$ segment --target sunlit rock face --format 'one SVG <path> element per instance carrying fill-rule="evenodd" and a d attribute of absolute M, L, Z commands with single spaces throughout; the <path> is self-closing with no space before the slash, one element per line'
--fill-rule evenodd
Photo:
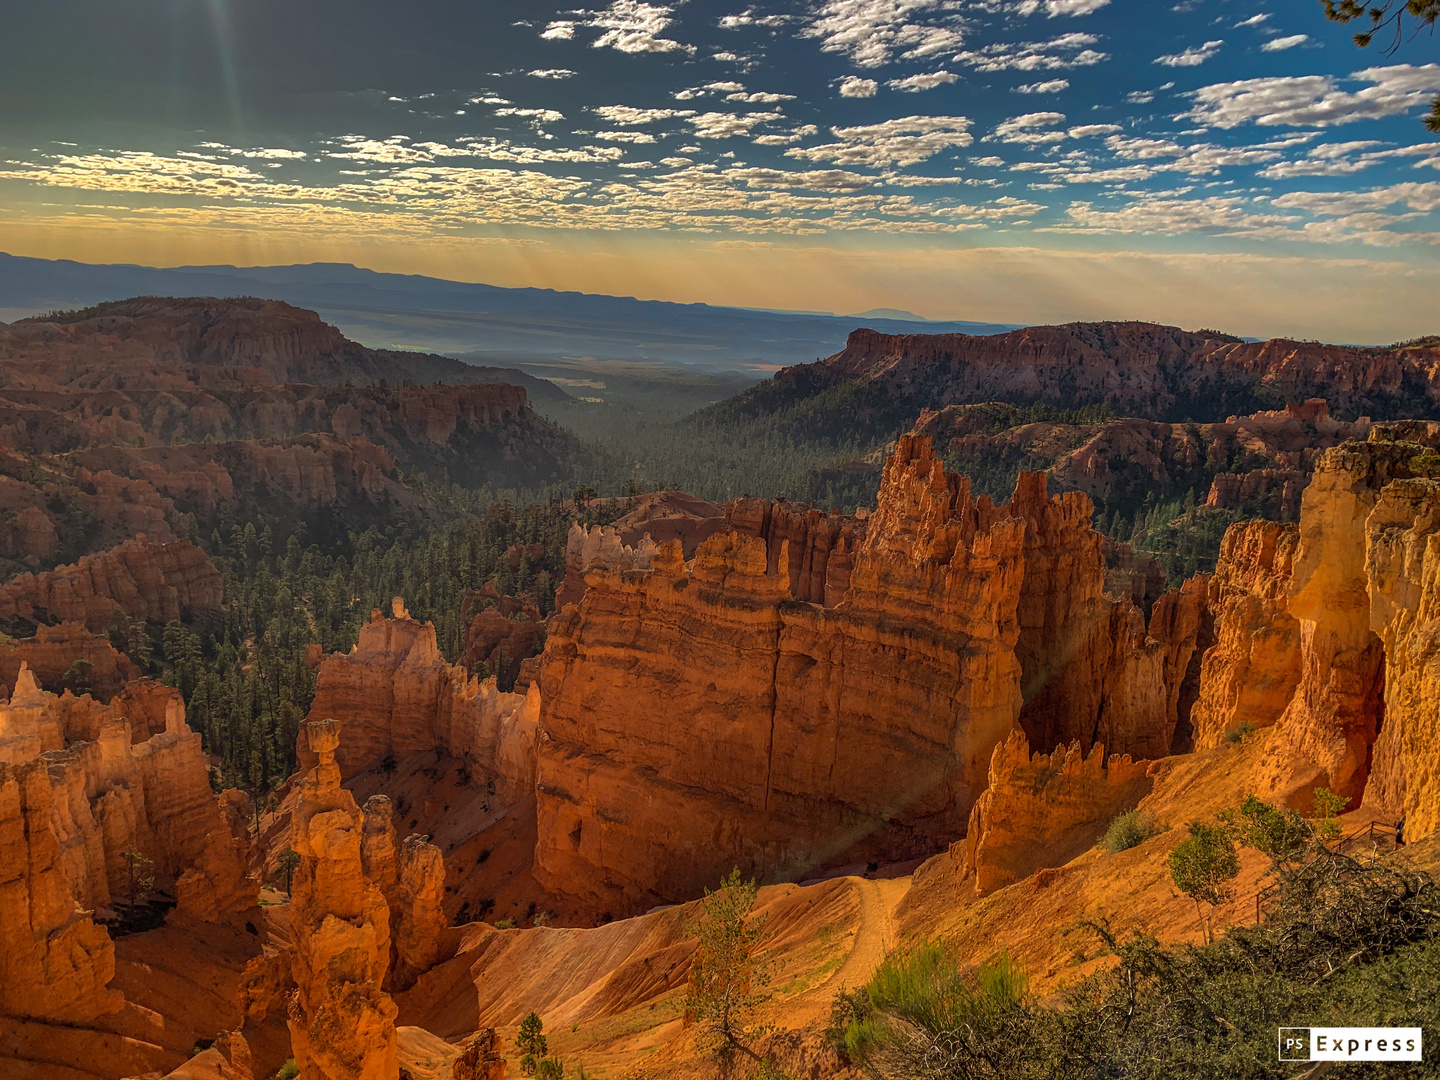
<path fill-rule="evenodd" d="M 1105 599 L 1105 566 L 1087 496 L 1047 496 L 1043 475 L 1023 476 L 1010 504 L 972 498 L 967 478 L 946 473 L 925 438 L 904 437 L 886 466 L 877 511 L 861 526 L 835 515 L 790 513 L 774 504 L 730 509 L 748 527 L 711 535 L 687 564 L 678 543 L 659 545 L 642 567 L 623 549 L 617 566 L 592 563 L 580 602 L 554 619 L 540 665 L 541 727 L 537 784 L 540 824 L 535 873 L 547 888 L 614 915 L 693 895 L 732 866 L 767 877 L 791 877 L 843 861 L 900 859 L 933 852 L 963 834 L 971 807 L 986 785 L 992 750 L 1019 724 L 1036 728 L 1045 748 L 1076 739 L 1150 757 L 1168 752 L 1176 725 L 1178 688 L 1193 654 L 1204 590 L 1175 595 L 1157 606 L 1150 625 L 1132 603 Z"/>
<path fill-rule="evenodd" d="M 1264 521 L 1239 522 L 1226 531 L 1214 576 L 1209 583 L 1209 606 L 1214 618 L 1216 644 L 1206 652 L 1202 663 L 1200 695 L 1191 714 L 1196 749 L 1214 748 L 1244 723 L 1255 729 L 1273 726 L 1282 718 L 1293 697 L 1301 674 L 1301 634 L 1299 621 L 1288 612 L 1288 598 L 1299 527 Z"/>
<path fill-rule="evenodd" d="M 310 719 L 342 718 L 347 736 L 337 751 L 337 764 L 346 780 L 387 760 L 434 749 L 474 763 L 488 775 L 496 776 L 499 793 L 510 802 L 526 797 L 533 788 L 538 696 L 498 691 L 495 678 L 482 681 L 471 677 L 462 666 L 448 664 L 439 651 L 433 625 L 410 619 L 401 598 L 393 600 L 391 619 L 376 611 L 361 630 L 358 643 L 350 653 L 327 656 L 320 665 Z M 319 762 L 302 738 L 297 749 L 298 767 L 308 771 Z"/>
<path fill-rule="evenodd" d="M 1086 756 L 1077 742 L 1048 754 L 1031 754 L 1023 733 L 1017 732 L 996 747 L 991 759 L 988 785 L 971 812 L 965 844 L 965 869 L 975 875 L 975 889 L 982 895 L 1027 876 L 1039 868 L 1061 866 L 1092 845 L 1107 823 L 1120 811 L 1133 808 L 1149 790 L 1148 763 L 1120 755 L 1107 756 L 1099 743 Z"/>

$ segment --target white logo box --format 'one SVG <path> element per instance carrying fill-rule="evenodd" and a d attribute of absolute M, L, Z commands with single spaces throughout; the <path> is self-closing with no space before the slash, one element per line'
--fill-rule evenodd
<path fill-rule="evenodd" d="M 1357 1027 L 1310 1027 L 1306 1028 L 1279 1028 L 1277 1041 L 1280 1061 L 1404 1061 L 1423 1062 L 1422 1028 L 1416 1027 L 1363 1028 Z"/>

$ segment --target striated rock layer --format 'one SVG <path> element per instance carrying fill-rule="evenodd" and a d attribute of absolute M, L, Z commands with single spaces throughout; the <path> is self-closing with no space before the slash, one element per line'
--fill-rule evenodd
<path fill-rule="evenodd" d="M 0 588 L 0 618 L 82 623 L 99 634 L 120 618 L 166 622 L 178 620 L 191 611 L 219 609 L 224 595 L 221 575 L 201 549 L 186 541 L 155 543 L 142 536 L 98 555 L 83 557 L 78 563 L 39 574 L 23 574 Z"/>
<path fill-rule="evenodd" d="M 1047 496 L 1043 476 L 1023 477 L 1009 505 L 970 496 L 968 479 L 944 472 L 926 439 L 904 437 L 887 465 L 877 510 L 861 528 L 843 518 L 741 500 L 730 511 L 741 527 L 709 537 L 688 566 L 674 541 L 643 557 L 601 534 L 579 603 L 553 618 L 540 670 L 542 740 L 539 749 L 537 881 L 598 911 L 620 914 L 693 895 L 731 867 L 777 879 L 854 858 L 899 859 L 935 851 L 963 833 L 971 807 L 986 783 L 991 751 L 1019 722 L 1038 730 L 1037 745 L 1101 741 L 1120 752 L 1156 757 L 1168 752 L 1178 724 L 1180 688 L 1194 655 L 1205 594 L 1193 588 L 1159 602 L 1149 625 L 1132 603 L 1105 600 L 1106 570 L 1085 495 Z M 606 544 L 618 557 L 613 568 L 603 563 Z"/>
<path fill-rule="evenodd" d="M 1061 866 L 1091 846 L 1101 830 L 1119 812 L 1133 808 L 1149 790 L 1148 763 L 1117 755 L 1106 758 L 1103 745 L 1096 744 L 1087 757 L 1076 742 L 1048 754 L 1031 754 L 1023 733 L 1016 732 L 995 748 L 990 764 L 988 786 L 972 809 L 965 841 L 965 869 L 974 873 L 976 891 L 984 895 L 1047 866 Z"/>
<path fill-rule="evenodd" d="M 321 662 L 310 719 L 341 718 L 348 735 L 335 754 L 343 780 L 387 761 L 422 751 L 437 750 L 478 765 L 483 772 L 496 776 L 502 799 L 517 801 L 532 792 L 534 781 L 534 753 L 539 707 L 537 696 L 500 692 L 493 677 L 482 682 L 469 676 L 463 667 L 448 664 L 439 652 L 433 625 L 412 620 L 399 597 L 392 602 L 393 619 L 374 611 L 350 654 L 333 654 Z M 301 770 L 313 769 L 319 761 L 303 739 L 296 751 Z"/>

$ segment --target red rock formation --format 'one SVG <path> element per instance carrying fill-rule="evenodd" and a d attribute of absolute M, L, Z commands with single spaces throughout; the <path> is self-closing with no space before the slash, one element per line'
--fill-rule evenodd
<path fill-rule="evenodd" d="M 522 661 L 538 654 L 544 644 L 544 617 L 529 599 L 500 596 L 490 584 L 484 590 L 468 590 L 461 609 L 461 620 L 465 627 L 464 665 L 471 669 L 482 662 L 506 685 L 513 685 Z"/>
<path fill-rule="evenodd" d="M 566 575 L 556 597 L 557 607 L 578 603 L 585 590 L 585 576 L 587 571 L 596 566 L 619 570 L 649 568 L 657 546 L 646 536 L 634 545 L 624 543 L 614 526 L 586 528 L 577 524 L 571 526 L 567 539 Z"/>
<path fill-rule="evenodd" d="M 1365 521 L 1389 481 L 1411 475 L 1410 462 L 1420 447 L 1372 437 L 1370 443 L 1351 442 L 1324 454 L 1304 495 L 1286 612 L 1299 622 L 1302 642 L 1300 678 L 1295 695 L 1280 722 L 1281 731 L 1257 776 L 1257 795 L 1307 808 L 1314 788 L 1323 786 L 1357 803 L 1363 793 L 1382 708 L 1385 654 L 1381 641 L 1370 628 L 1370 598 L 1367 593 Z"/>
<path fill-rule="evenodd" d="M 1252 520 L 1231 525 L 1224 538 L 1216 570 L 1209 584 L 1209 607 L 1214 616 L 1216 641 L 1202 659 L 1200 695 L 1191 714 L 1196 750 L 1219 746 L 1227 735 L 1245 722 L 1255 729 L 1277 724 L 1292 700 L 1301 675 L 1301 634 L 1299 622 L 1288 613 L 1288 595 L 1299 532 L 1297 526 Z"/>
<path fill-rule="evenodd" d="M 1440 556 L 1435 539 L 1440 513 L 1440 481 L 1433 477 L 1396 480 L 1385 487 L 1367 521 L 1367 570 L 1371 628 L 1381 637 L 1385 650 L 1383 713 L 1377 738 L 1371 748 L 1371 767 L 1363 801 L 1391 820 L 1405 819 L 1407 837 L 1415 839 L 1440 831 L 1440 732 L 1435 705 L 1440 689 L 1437 673 L 1437 575 L 1440 571 Z"/>
<path fill-rule="evenodd" d="M 1014 610 L 1023 569 L 1023 524 L 969 496 L 967 481 L 944 473 L 925 442 L 903 441 L 888 467 L 880 506 L 855 557 L 849 590 L 834 609 L 794 602 L 787 574 L 769 574 L 766 544 L 731 531 L 702 543 L 689 570 L 674 542 L 655 552 L 649 572 L 592 570 L 582 602 L 555 619 L 541 664 L 542 742 L 538 780 L 540 828 L 535 877 L 545 886 L 616 914 L 691 895 L 734 864 L 763 876 L 798 873 L 856 850 L 898 854 L 929 850 L 958 833 L 983 782 L 990 749 L 1013 722 L 1020 703 Z M 678 714 L 690 718 L 682 739 L 671 721 Z"/>
<path fill-rule="evenodd" d="M 382 988 L 390 966 L 390 911 L 380 886 L 366 877 L 361 866 L 364 817 L 350 793 L 340 786 L 341 772 L 334 758 L 341 728 L 332 720 L 307 722 L 305 740 L 315 764 L 303 780 L 294 815 L 293 847 L 301 858 L 292 886 L 291 915 L 292 936 L 291 973 L 297 990 L 288 1012 L 295 1061 L 306 1080 L 394 1080 L 399 1074 L 398 1045 L 394 1022 L 398 1009 Z"/>
<path fill-rule="evenodd" d="M 1433 409 L 1440 399 L 1440 349 L 1362 349 L 1283 340 L 1254 343 L 1146 323 L 1116 322 L 1033 327 L 995 335 L 887 335 L 866 329 L 851 332 L 845 350 L 816 365 L 781 370 L 777 382 L 799 382 L 817 368 L 829 376 L 883 381 L 893 392 L 926 398 L 931 405 L 995 400 L 1046 401 L 1062 407 L 1101 401 L 1154 417 L 1202 399 L 1220 403 L 1228 392 L 1241 401 L 1256 395 L 1292 402 L 1324 396 L 1332 407 L 1354 414 L 1403 399 L 1411 410 Z"/>
<path fill-rule="evenodd" d="M 864 520 L 842 516 L 836 509 L 827 514 L 808 506 L 792 504 L 784 500 L 743 498 L 727 503 L 725 511 L 730 527 L 743 535 L 757 537 L 766 542 L 769 573 L 776 573 L 781 552 L 788 546 L 788 563 L 786 567 L 792 594 L 796 599 L 834 607 L 849 587 L 856 549 L 865 536 Z"/>
<path fill-rule="evenodd" d="M 471 678 L 462 666 L 448 664 L 439 653 L 433 625 L 412 620 L 399 597 L 392 602 L 394 618 L 386 619 L 377 610 L 361 630 L 357 646 L 348 654 L 334 654 L 321 662 L 315 697 L 309 715 L 311 719 L 337 718 L 346 724 L 346 738 L 336 758 L 346 780 L 387 760 L 435 749 L 470 762 L 480 771 L 495 778 L 504 798 L 521 798 L 533 785 L 537 703 L 528 704 L 525 695 L 500 693 L 493 678 L 484 682 Z M 302 741 L 296 753 L 300 769 L 313 768 L 317 761 Z"/>
<path fill-rule="evenodd" d="M 178 692 L 152 683 L 136 683 L 108 707 L 86 696 L 54 695 L 40 690 L 28 670 L 22 668 L 10 703 L 0 706 L 0 760 L 20 764 L 46 756 L 55 805 L 53 825 L 61 865 L 75 901 L 87 909 L 104 906 L 126 895 L 128 875 L 125 851 L 138 850 L 154 861 L 156 874 L 176 880 L 181 908 L 204 919 L 253 904 L 256 886 L 245 877 L 249 841 L 236 841 L 212 792 L 199 735 L 188 730 Z"/>
<path fill-rule="evenodd" d="M 91 695 L 101 701 L 109 701 L 130 681 L 139 678 L 139 672 L 129 658 L 115 649 L 106 638 L 92 634 L 80 622 L 67 622 L 52 626 L 39 625 L 33 638 L 0 642 L 0 696 L 6 696 L 14 686 L 22 662 L 28 667 L 42 686 L 58 692 L 71 665 L 81 661 L 89 665 L 88 678 Z"/>
<path fill-rule="evenodd" d="M 149 383 L 175 389 L 192 382 L 216 385 L 294 383 L 338 384 L 347 381 L 453 378 L 465 371 L 465 365 L 446 358 L 416 354 L 398 354 L 366 349 L 347 339 L 315 313 L 274 300 L 148 297 L 115 302 L 56 318 L 41 316 L 0 327 L 0 365 L 25 374 L 24 386 L 66 385 L 81 377 L 100 389 Z M 105 357 L 105 371 L 96 379 L 96 357 Z"/>
<path fill-rule="evenodd" d="M 1061 866 L 1091 846 L 1106 824 L 1118 813 L 1134 807 L 1151 788 L 1146 763 L 1115 754 L 1106 759 L 1103 745 L 1096 744 L 1087 757 L 1076 743 L 1056 749 L 1053 754 L 1031 753 L 1023 732 L 1016 731 L 996 746 L 990 764 L 988 787 L 973 807 L 964 843 L 966 871 L 975 873 L 975 890 L 984 895 L 1046 866 Z"/>
<path fill-rule="evenodd" d="M 70 884 L 62 865 L 60 847 L 50 822 L 54 813 L 51 784 L 44 761 L 32 760 L 22 764 L 0 762 L 0 1016 L 52 1020 L 83 1026 L 122 1008 L 123 996 L 107 987 L 114 974 L 113 946 L 106 932 L 77 908 Z"/>
<path fill-rule="evenodd" d="M 25 574 L 0 587 L 0 617 L 82 622 L 94 632 L 102 632 L 119 617 L 164 622 L 179 620 L 186 611 L 219 609 L 222 601 L 222 577 L 201 549 L 187 542 L 153 543 L 142 536 L 101 554 L 83 557 L 78 563 L 40 574 Z"/>
<path fill-rule="evenodd" d="M 501 1041 L 494 1029 L 485 1029 L 470 1037 L 452 1066 L 452 1080 L 504 1080 L 507 1064 L 501 1054 Z"/>
<path fill-rule="evenodd" d="M 1299 496 L 1322 452 L 1348 439 L 1365 437 L 1372 425 L 1367 418 L 1352 423 L 1333 420 L 1321 400 L 1209 423 L 1166 423 L 1130 418 L 1085 424 L 1043 422 L 1014 425 L 1013 410 L 1001 404 L 955 405 L 923 412 L 911 433 L 928 434 L 946 449 L 946 459 L 965 468 L 970 461 L 990 469 L 999 461 L 1023 469 L 1047 469 L 1055 487 L 1084 492 L 1099 502 L 1136 501 L 1153 492 L 1183 494 L 1199 475 L 1212 477 L 1208 496 L 1204 488 L 1194 493 L 1209 506 L 1295 520 L 1299 509 Z"/>
<path fill-rule="evenodd" d="M 240 1032 L 223 1032 L 215 1038 L 211 1046 L 165 1076 L 160 1080 L 255 1080 L 250 1047 Z"/>

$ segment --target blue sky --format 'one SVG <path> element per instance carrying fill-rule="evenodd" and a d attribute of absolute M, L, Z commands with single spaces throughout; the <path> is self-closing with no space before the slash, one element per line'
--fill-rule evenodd
<path fill-rule="evenodd" d="M 1435 36 L 1357 49 L 1315 0 L 1191 0 L 1153 5 L 1117 0 L 823 0 L 747 3 L 617 1 L 580 8 L 531 3 L 214 0 L 54 0 L 20 5 L 0 51 L 0 247 L 17 253 L 160 263 L 338 260 L 443 276 L 696 300 L 845 311 L 885 303 L 930 315 L 1023 321 L 1131 315 L 1359 341 L 1432 330 L 1440 200 L 1440 143 L 1418 120 L 1440 85 Z"/>

